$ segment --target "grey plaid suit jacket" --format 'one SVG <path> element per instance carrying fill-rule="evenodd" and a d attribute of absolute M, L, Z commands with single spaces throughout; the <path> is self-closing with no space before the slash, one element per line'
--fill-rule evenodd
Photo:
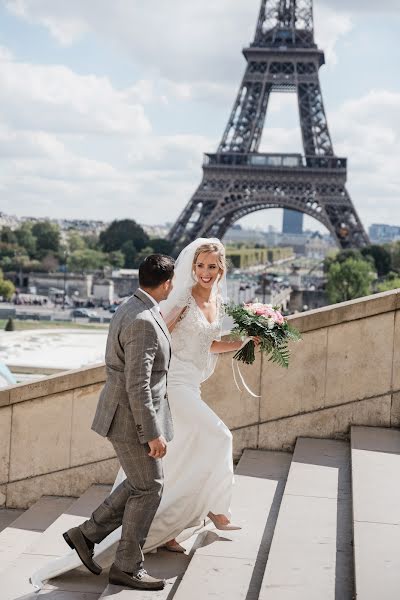
<path fill-rule="evenodd" d="M 170 335 L 166 325 L 157 308 L 145 294 L 139 290 L 116 311 L 110 324 L 106 350 L 106 383 L 101 393 L 93 423 L 91 428 L 101 435 L 117 441 L 127 441 L 137 435 L 142 444 L 163 435 L 168 442 L 173 438 L 173 428 L 167 393 L 167 376 L 171 355 Z"/>

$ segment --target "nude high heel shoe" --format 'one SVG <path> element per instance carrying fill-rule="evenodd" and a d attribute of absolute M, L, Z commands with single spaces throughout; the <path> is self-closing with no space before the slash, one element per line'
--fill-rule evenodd
<path fill-rule="evenodd" d="M 186 549 L 182 546 L 175 540 L 170 540 L 170 541 L 161 546 L 160 548 L 165 549 L 171 552 L 179 553 L 183 553 L 182 554 L 186 552 Z"/>
<path fill-rule="evenodd" d="M 243 528 L 241 527 L 233 524 L 228 521 L 227 523 L 223 523 L 217 518 L 221 516 L 226 518 L 225 515 L 214 515 L 213 513 L 209 512 L 207 516 L 208 516 L 213 523 L 216 529 L 226 531 L 240 530 Z"/>

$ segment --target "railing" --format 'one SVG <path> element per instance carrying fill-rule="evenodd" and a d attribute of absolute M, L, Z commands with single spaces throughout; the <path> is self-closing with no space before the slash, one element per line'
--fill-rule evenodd
<path fill-rule="evenodd" d="M 346 169 L 347 163 L 347 159 L 334 156 L 303 156 L 299 154 L 253 153 L 223 152 L 214 154 L 208 153 L 204 155 L 204 165 L 241 166 L 283 168 L 306 168 L 329 169 Z"/>

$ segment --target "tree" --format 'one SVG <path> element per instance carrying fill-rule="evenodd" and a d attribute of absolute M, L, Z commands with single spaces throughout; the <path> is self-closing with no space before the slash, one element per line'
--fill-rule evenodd
<path fill-rule="evenodd" d="M 26 254 L 30 256 L 34 256 L 36 251 L 36 239 L 32 232 L 32 224 L 28 222 L 24 222 L 19 228 L 15 230 L 15 235 L 17 239 L 18 245 L 24 249 Z"/>
<path fill-rule="evenodd" d="M 149 246 L 151 246 L 153 250 L 154 253 L 157 253 L 169 255 L 172 253 L 173 249 L 173 244 L 171 241 L 164 238 L 152 238 L 149 242 Z"/>
<path fill-rule="evenodd" d="M 55 256 L 53 252 L 48 252 L 43 258 L 41 262 L 41 270 L 45 271 L 46 272 L 56 272 L 59 266 L 59 259 Z"/>
<path fill-rule="evenodd" d="M 397 241 L 389 245 L 389 250 L 391 257 L 391 267 L 393 271 L 400 272 L 400 242 L 398 241 Z"/>
<path fill-rule="evenodd" d="M 332 256 L 327 256 L 324 261 L 324 272 L 328 274 L 331 265 L 337 263 L 341 263 L 345 261 L 349 258 L 352 258 L 356 260 L 362 260 L 363 258 L 360 251 L 357 249 L 345 249 L 347 250 L 342 250 L 338 252 Z"/>
<path fill-rule="evenodd" d="M 91 234 L 86 234 L 83 238 L 85 242 L 87 248 L 93 249 L 94 250 L 98 250 L 100 249 L 99 240 L 99 236 L 94 233 L 89 233 Z"/>
<path fill-rule="evenodd" d="M 3 226 L 0 233 L 0 241 L 9 244 L 17 244 L 17 238 L 15 234 L 11 229 L 11 228 L 7 226 Z"/>
<path fill-rule="evenodd" d="M 10 281 L 3 278 L 3 273 L 0 269 L 0 296 L 2 296 L 6 301 L 10 300 L 15 292 L 15 288 L 14 284 Z"/>
<path fill-rule="evenodd" d="M 32 233 L 36 240 L 36 248 L 37 246 L 35 257 L 41 259 L 51 251 L 58 253 L 60 249 L 60 231 L 58 225 L 54 224 L 49 221 L 38 221 L 32 227 Z"/>
<path fill-rule="evenodd" d="M 23 253 L 23 249 L 16 245 L 5 242 L 0 242 L 0 260 L 6 257 L 12 258 L 13 257 L 17 254 L 19 253 Z"/>
<path fill-rule="evenodd" d="M 382 277 L 388 274 L 391 268 L 391 255 L 388 249 L 381 245 L 369 245 L 361 248 L 361 255 L 365 258 L 371 257 L 373 259 L 374 263 L 378 276 L 378 277 Z"/>
<path fill-rule="evenodd" d="M 121 268 L 124 266 L 125 262 L 125 257 L 122 251 L 115 251 L 110 253 L 109 252 L 107 262 L 112 266 L 116 268 Z"/>
<path fill-rule="evenodd" d="M 135 248 L 139 251 L 143 249 L 149 242 L 149 237 L 140 225 L 133 220 L 126 219 L 120 221 L 114 220 L 105 231 L 101 232 L 99 240 L 102 248 L 105 252 L 111 252 L 117 250 L 122 250 L 122 246 L 127 242 L 131 241 Z"/>
<path fill-rule="evenodd" d="M 371 270 L 371 266 L 370 262 L 354 258 L 347 258 L 345 261 L 332 263 L 327 274 L 327 291 L 330 302 L 333 303 L 341 302 L 368 295 L 371 293 L 371 286 L 374 276 Z"/>
<path fill-rule="evenodd" d="M 385 280 L 377 285 L 377 291 L 379 292 L 383 292 L 391 290 L 400 288 L 400 277 L 396 276 L 393 272 Z"/>
<path fill-rule="evenodd" d="M 135 261 L 135 267 L 138 268 L 141 262 L 149 255 L 154 253 L 153 249 L 151 246 L 147 246 L 141 250 L 137 255 Z"/>
<path fill-rule="evenodd" d="M 83 250 L 87 247 L 84 239 L 83 236 L 76 231 L 73 230 L 68 233 L 68 249 L 70 253 L 74 252 L 78 250 Z"/>
<path fill-rule="evenodd" d="M 124 257 L 124 268 L 135 268 L 136 262 L 137 250 L 132 241 L 133 240 L 127 240 L 121 247 L 121 251 Z"/>
<path fill-rule="evenodd" d="M 104 253 L 99 251 L 93 250 L 87 248 L 83 250 L 77 250 L 71 253 L 68 258 L 67 265 L 69 271 L 81 272 L 97 270 L 103 268 L 106 261 L 106 257 Z"/>

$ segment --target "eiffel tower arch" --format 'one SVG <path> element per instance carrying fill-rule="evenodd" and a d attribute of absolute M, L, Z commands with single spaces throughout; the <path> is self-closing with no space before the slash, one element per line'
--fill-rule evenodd
<path fill-rule="evenodd" d="M 170 231 L 169 238 L 174 242 L 176 251 L 199 236 L 214 236 L 222 238 L 229 227 L 237 220 L 256 211 L 273 208 L 292 209 L 313 217 L 325 225 L 341 248 L 360 247 L 370 242 L 345 187 L 347 176 L 347 159 L 338 157 L 334 153 L 325 113 L 318 72 L 325 61 L 323 51 L 314 43 L 313 18 L 313 0 L 262 0 L 253 43 L 243 51 L 247 64 L 244 76 L 220 144 L 216 153 L 206 153 L 203 168 L 203 178 L 198 188 Z M 270 94 L 275 91 L 297 93 L 304 154 L 260 153 L 259 148 L 267 111 Z"/>

